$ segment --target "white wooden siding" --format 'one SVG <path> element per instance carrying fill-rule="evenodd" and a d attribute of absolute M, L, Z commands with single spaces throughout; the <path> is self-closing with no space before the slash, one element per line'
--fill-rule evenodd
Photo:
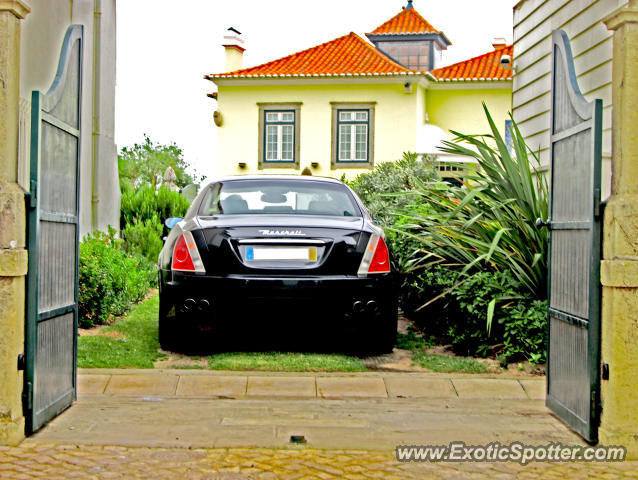
<path fill-rule="evenodd" d="M 540 157 L 541 165 L 546 168 L 549 162 L 551 91 L 551 34 L 554 29 L 563 29 L 570 38 L 579 85 L 587 100 L 603 99 L 603 197 L 608 196 L 610 187 L 611 161 L 611 127 L 612 105 L 611 89 L 613 44 L 613 33 L 602 23 L 602 19 L 626 3 L 628 0 L 523 0 L 514 7 L 514 58 L 515 74 L 513 82 L 513 115 L 529 145 Z"/>

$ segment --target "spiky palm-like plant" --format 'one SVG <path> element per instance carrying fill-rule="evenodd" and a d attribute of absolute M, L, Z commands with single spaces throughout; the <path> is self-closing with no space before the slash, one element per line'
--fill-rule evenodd
<path fill-rule="evenodd" d="M 413 203 L 403 213 L 403 220 L 392 229 L 416 240 L 421 247 L 417 256 L 420 262 L 440 262 L 458 267 L 463 275 L 480 269 L 509 270 L 521 287 L 540 299 L 546 298 L 547 258 L 547 230 L 536 228 L 535 219 L 548 217 L 548 189 L 545 177 L 533 173 L 531 165 L 538 164 L 538 157 L 526 144 L 516 124 L 512 121 L 512 150 L 508 149 L 485 104 L 484 109 L 492 133 L 487 135 L 468 135 L 452 131 L 456 137 L 453 142 L 445 142 L 444 152 L 473 157 L 478 161 L 478 169 L 464 176 L 465 187 L 456 187 L 445 184 L 418 182 Z"/>

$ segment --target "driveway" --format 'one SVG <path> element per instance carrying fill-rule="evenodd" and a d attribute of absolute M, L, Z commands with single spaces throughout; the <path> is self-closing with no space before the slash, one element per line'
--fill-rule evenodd
<path fill-rule="evenodd" d="M 583 445 L 582 441 L 547 411 L 543 403 L 544 379 L 489 378 L 485 376 L 397 373 L 319 374 L 289 374 L 183 371 L 83 370 L 79 377 L 79 400 L 67 411 L 17 448 L 0 448 L 0 478 L 70 478 L 288 478 L 513 478 L 518 475 L 528 478 L 599 478 L 624 478 L 638 470 L 638 465 L 627 462 L 610 464 L 536 463 L 524 467 L 516 463 L 462 463 L 440 462 L 400 463 L 393 454 L 397 445 L 443 445 L 460 440 L 472 445 L 516 442 L 542 446 L 554 442 Z M 305 437 L 305 444 L 290 443 L 292 435 Z"/>

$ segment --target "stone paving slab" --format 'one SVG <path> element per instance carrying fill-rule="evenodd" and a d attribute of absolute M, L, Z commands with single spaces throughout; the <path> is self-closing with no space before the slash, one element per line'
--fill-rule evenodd
<path fill-rule="evenodd" d="M 319 377 L 316 379 L 317 387 L 317 395 L 323 398 L 338 398 L 342 397 L 365 398 L 373 397 L 386 398 L 388 394 L 387 393 L 384 381 L 382 377 L 373 378 L 345 377 Z"/>
<path fill-rule="evenodd" d="M 527 394 L 530 399 L 539 400 L 545 400 L 546 396 L 546 383 L 544 378 L 539 380 L 518 380 L 523 387 Z"/>
<path fill-rule="evenodd" d="M 423 378 L 443 378 L 515 380 L 525 379 L 542 381 L 546 378 L 541 375 L 529 375 L 525 374 L 517 375 L 509 373 L 487 373 L 483 374 L 475 373 L 454 373 L 418 371 L 414 372 L 382 371 L 347 372 L 322 372 L 306 371 L 308 372 L 253 370 L 247 371 L 227 370 L 216 370 L 177 368 L 166 369 L 162 368 L 146 369 L 116 368 L 112 369 L 102 368 L 80 368 L 77 375 L 141 375 L 156 374 L 160 375 L 197 376 L 205 375 L 216 376 L 228 376 L 245 375 L 254 376 L 282 376 L 339 377 L 376 377 L 381 376 L 385 378 L 393 376 L 400 377 Z"/>
<path fill-rule="evenodd" d="M 248 381 L 246 394 L 250 396 L 282 396 L 305 397 L 316 397 L 316 386 L 314 377 L 274 377 L 248 377 Z"/>
<path fill-rule="evenodd" d="M 177 385 L 179 378 L 177 375 L 155 375 L 151 374 L 141 375 L 134 375 L 113 375 L 106 387 L 105 393 L 117 395 L 165 395 L 163 396 L 175 395 Z"/>
<path fill-rule="evenodd" d="M 247 392 L 247 385 L 248 377 L 244 376 L 225 376 L 194 375 L 190 376 L 181 376 L 176 393 L 177 396 L 245 396 Z"/>
<path fill-rule="evenodd" d="M 93 375 L 78 375 L 78 392 L 82 394 L 103 394 L 110 379 L 111 379 L 111 375 L 101 374 L 95 374 Z"/>
<path fill-rule="evenodd" d="M 518 380 L 481 379 L 453 379 L 453 383 L 459 397 L 462 398 L 513 398 L 528 399 L 527 395 Z"/>
<path fill-rule="evenodd" d="M 408 398 L 430 397 L 433 398 L 445 398 L 456 397 L 457 395 L 451 380 L 447 379 L 424 379 L 404 377 L 388 377 L 384 379 L 388 393 L 391 397 Z"/>
<path fill-rule="evenodd" d="M 585 445 L 582 440 L 548 412 L 539 396 L 544 390 L 544 379 L 487 379 L 386 374 L 364 375 L 210 375 L 205 372 L 121 373 L 115 374 L 80 375 L 81 396 L 73 406 L 17 448 L 0 447 L 0 479 L 44 478 L 53 480 L 74 478 L 117 479 L 325 479 L 485 479 L 534 478 L 561 479 L 638 479 L 638 462 L 573 464 L 539 463 L 523 466 L 516 463 L 401 463 L 396 460 L 393 449 L 398 445 L 445 445 L 458 440 L 470 445 L 521 442 L 532 446 L 554 443 Z M 304 435 L 308 444 L 300 446 L 290 444 L 290 435 Z M 336 399 L 316 396 L 334 392 Z M 487 382 L 482 388 L 476 381 Z"/>
<path fill-rule="evenodd" d="M 24 444 L 16 448 L 0 447 L 0 478 L 13 480 L 43 478 L 50 480 L 67 480 L 71 478 L 114 479 L 127 479 L 145 478 L 175 480 L 208 479 L 212 480 L 301 479 L 341 480 L 372 479 L 402 480 L 457 479 L 574 479 L 613 480 L 638 478 L 638 462 L 602 463 L 533 463 L 523 466 L 513 462 L 504 463 L 432 462 L 406 463 L 398 462 L 392 451 L 322 450 L 305 448 L 269 449 L 254 449 L 240 448 L 218 449 L 134 448 L 67 445 L 44 445 Z"/>
<path fill-rule="evenodd" d="M 39 443 L 106 445 L 200 448 L 241 446 L 278 448 L 287 445 L 290 435 L 306 435 L 309 447 L 325 449 L 344 448 L 391 449 L 400 444 L 414 445 L 447 443 L 460 440 L 470 444 L 481 444 L 496 441 L 507 443 L 518 441 L 531 444 L 557 442 L 582 444 L 582 440 L 552 415 L 540 400 L 437 398 L 361 398 L 343 399 L 247 397 L 240 399 L 185 397 L 168 398 L 100 395 L 82 396 L 73 406 L 27 441 Z"/>
<path fill-rule="evenodd" d="M 80 395 L 121 395 L 238 397 L 262 396 L 283 397 L 293 396 L 309 398 L 313 397 L 330 398 L 344 397 L 357 398 L 449 398 L 459 396 L 463 398 L 515 398 L 541 400 L 545 398 L 545 381 L 544 377 L 523 379 L 505 378 L 470 378 L 456 375 L 444 377 L 440 376 L 387 373 L 345 373 L 328 375 L 323 373 L 285 374 L 254 372 L 243 374 L 228 372 L 222 375 L 217 372 L 198 372 L 174 370 L 168 371 L 118 371 L 109 375 L 107 370 L 100 370 L 95 373 L 87 373 L 86 369 L 78 377 L 78 391 Z"/>

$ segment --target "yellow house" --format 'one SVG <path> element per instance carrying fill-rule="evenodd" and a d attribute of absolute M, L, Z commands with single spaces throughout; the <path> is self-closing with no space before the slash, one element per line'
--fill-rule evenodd
<path fill-rule="evenodd" d="M 226 72 L 204 76 L 217 85 L 218 91 L 208 96 L 218 101 L 214 119 L 218 129 L 218 172 L 222 174 L 283 173 L 299 173 L 308 167 L 313 175 L 351 178 L 374 167 L 376 163 L 396 160 L 406 151 L 439 154 L 437 146 L 451 137 L 449 130 L 475 134 L 489 131 L 482 108 L 482 101 L 486 103 L 495 119 L 504 128 L 511 106 L 512 70 L 503 65 L 511 62 L 512 48 L 503 41 L 494 43 L 494 50 L 463 62 L 440 68 L 442 52 L 451 44 L 443 32 L 436 29 L 415 10 L 411 0 L 400 12 L 367 35 L 368 40 L 351 33 L 309 49 L 252 68 L 242 68 L 243 42 L 238 31 L 231 28 L 225 37 Z M 467 158 L 454 158 L 439 155 L 449 171 L 451 162 L 467 162 Z"/>

